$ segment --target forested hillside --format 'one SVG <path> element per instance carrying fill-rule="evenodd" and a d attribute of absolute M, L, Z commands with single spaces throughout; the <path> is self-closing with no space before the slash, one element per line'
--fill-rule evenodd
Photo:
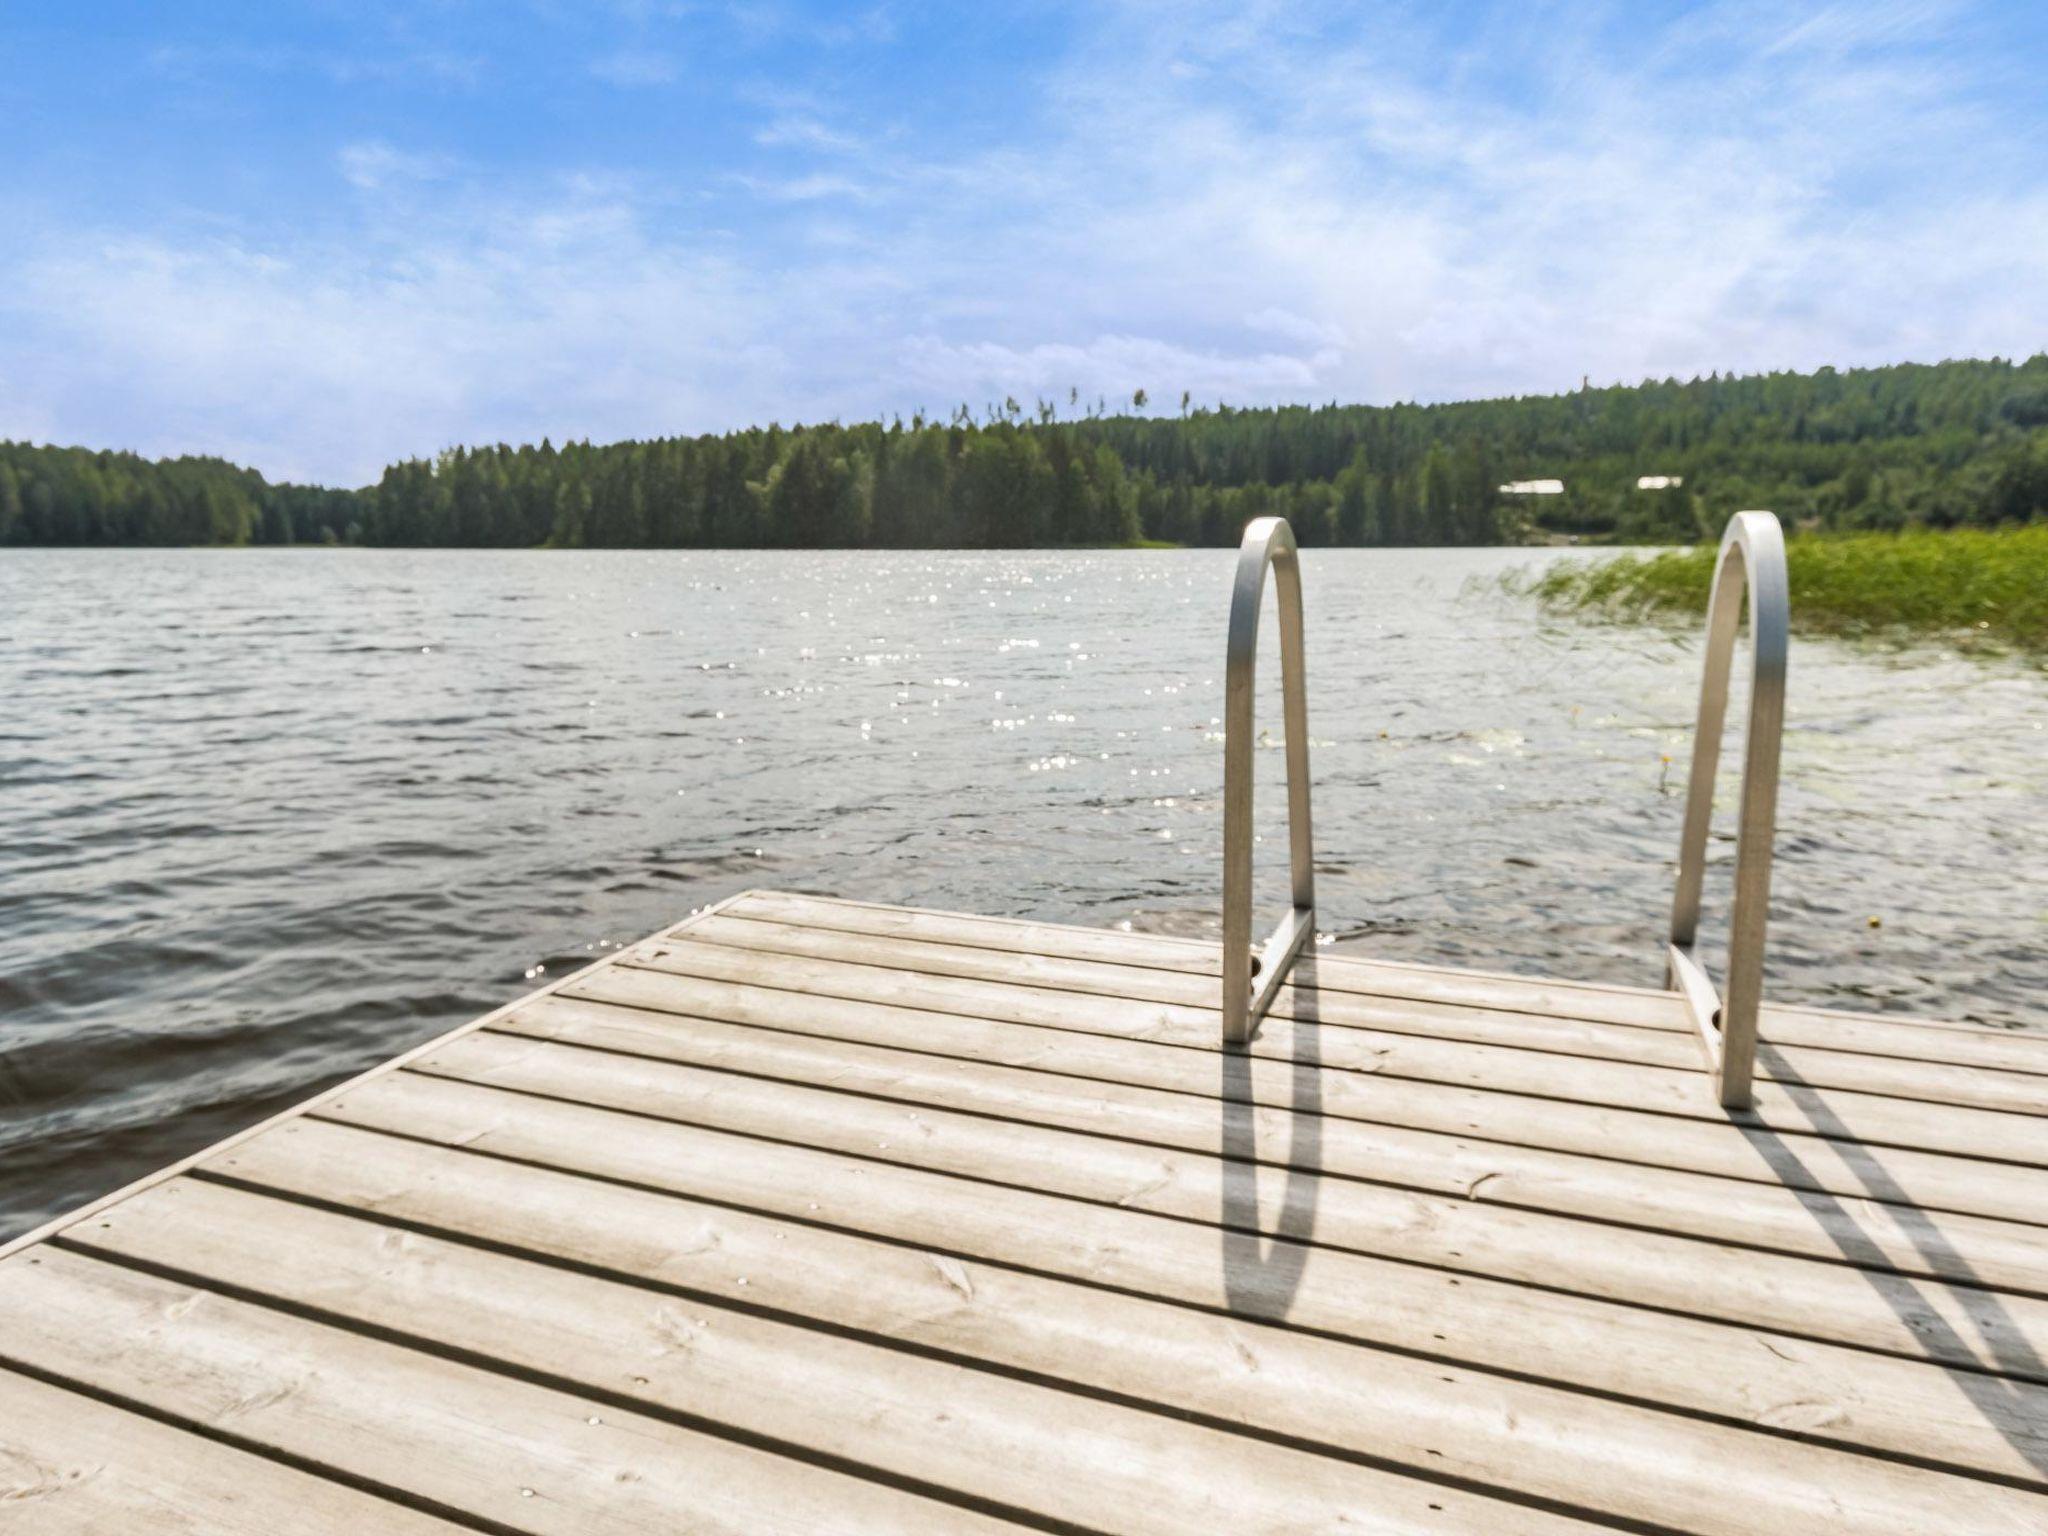
<path fill-rule="evenodd" d="M 1857 528 L 1999 524 L 2048 517 L 2048 353 L 2018 365 L 1999 360 L 1657 383 L 1447 405 L 1196 408 L 1150 413 L 1142 390 L 1120 415 L 1070 400 L 960 409 L 950 420 L 760 428 L 721 435 L 595 445 L 459 448 L 390 466 L 376 485 L 352 491 L 279 484 L 216 458 L 147 461 L 131 454 L 0 442 L 0 544 L 364 543 L 373 545 L 691 547 L 1009 547 L 1162 541 L 1229 545 L 1250 516 L 1286 514 L 1305 544 L 1475 544 L 1557 535 L 1638 542 L 1684 540 L 1713 532 L 1736 507 L 1769 506 L 1794 525 Z M 1501 495 L 1504 481 L 1561 478 L 1562 496 Z M 1677 489 L 1637 490 L 1643 475 L 1682 476 Z"/>

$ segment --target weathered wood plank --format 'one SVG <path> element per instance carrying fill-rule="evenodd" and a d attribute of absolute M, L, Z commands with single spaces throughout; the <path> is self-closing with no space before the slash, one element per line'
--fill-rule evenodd
<path fill-rule="evenodd" d="M 1682 1529 L 1725 1500 L 1727 1468 L 1792 1469 L 1773 1449 L 1776 1435 L 1870 1449 L 2039 1485 L 2048 1479 L 2048 1389 L 1825 1345 L 1598 1306 L 1475 1282 L 1458 1285 L 1395 1266 L 1345 1266 L 1292 1311 L 1286 1249 L 1237 1252 L 1225 1276 L 1215 1233 L 1188 1228 L 1154 1265 L 1061 1227 L 1010 1230 L 996 1250 L 1035 1262 L 1042 1273 L 979 1260 L 983 1222 L 937 1251 L 816 1224 L 860 1214 L 837 1202 L 794 1200 L 796 1221 L 395 1138 L 327 1121 L 306 1121 L 225 1155 L 216 1172 L 264 1188 L 632 1277 L 1164 1404 L 1317 1444 L 1442 1463 L 1444 1472 L 1492 1482 L 1553 1472 L 1564 1489 L 1581 1479 L 1617 1508 L 1668 1509 Z M 1561 1375 L 1634 1400 L 1621 1402 L 1445 1362 L 1470 1357 L 1520 1375 Z M 414 1125 L 452 1141 L 489 1131 L 488 1114 Z M 1642 1406 L 1663 1399 L 1731 1421 L 1723 1427 Z M 1269 1325 L 1292 1312 L 1344 1339 Z M 1731 1459 L 1712 1430 L 1754 1442 Z M 1426 1358 L 1363 1347 L 1356 1339 L 1387 1341 Z M 1091 1276 L 1125 1291 L 1074 1283 Z"/>
<path fill-rule="evenodd" d="M 1500 1207 L 939 1109 L 911 1109 L 858 1096 L 501 1036 L 453 1043 L 414 1070 L 614 1109 L 893 1164 L 1252 1231 L 1279 1231 L 1309 1244 L 1866 1347 L 1923 1350 L 1945 1360 L 1996 1369 L 2000 1356 L 1954 1341 L 2003 1336 L 2014 1351 L 2038 1348 L 2048 1360 L 2048 1303 L 2036 1297 L 1927 1282 L 1657 1232 Z"/>
<path fill-rule="evenodd" d="M 1374 1528 L 1491 1534 L 1504 1528 L 1565 1534 L 1594 1528 L 1480 1495 L 953 1363 L 233 1190 L 188 1180 L 140 1198 L 77 1238 L 101 1254 L 175 1266 L 182 1275 L 317 1308 L 337 1320 L 446 1346 L 856 1465 L 1079 1528 L 1158 1536 L 1213 1529 L 1269 1534 L 1337 1529 L 1368 1515 Z M 1870 1475 L 1848 1457 L 1806 1454 L 1879 1530 L 1982 1530 L 1957 1518 L 1963 1507 L 2004 1524 L 2040 1497 L 1901 1468 Z M 1905 1523 L 1902 1509 L 1918 1510 L 1921 1524 Z"/>
<path fill-rule="evenodd" d="M 709 1021 L 689 1021 L 614 1005 L 555 998 L 513 1012 L 461 1050 L 480 1051 L 500 1032 L 874 1096 L 914 1106 L 953 1109 L 1454 1196 L 1461 1201 L 1517 1207 L 1757 1246 L 1808 1257 L 2000 1288 L 2048 1294 L 2048 1235 L 2033 1226 L 1797 1192 L 1777 1186 L 1369 1124 L 1196 1095 L 1087 1080 Z M 428 1059 L 432 1070 L 445 1070 L 461 1056 L 443 1053 Z"/>
<path fill-rule="evenodd" d="M 11 1536 L 113 1536 L 147 1531 L 148 1536 L 346 1536 L 461 1536 L 473 1528 L 459 1526 L 11 1371 L 0 1370 L 0 1526 Z"/>
<path fill-rule="evenodd" d="M 752 892 L 270 1123 L 0 1250 L 0 1508 L 9 1530 L 477 1529 L 559 1536 L 656 1530 L 1328 1529 L 1359 1520 L 1390 1531 L 1852 1531 L 1888 1535 L 2048 1530 L 2048 1041 L 1960 1024 L 1767 1008 L 1759 1112 L 1733 1121 L 1711 1103 L 1676 999 L 1654 992 L 1317 955 L 1299 969 L 1249 1053 L 1219 1051 L 1214 945 Z"/>
<path fill-rule="evenodd" d="M 723 910 L 851 932 L 920 937 L 996 949 L 1126 963 L 1220 978 L 1220 956 L 1214 942 L 751 890 Z M 1675 995 L 1660 990 L 1367 958 L 1345 951 L 1317 952 L 1320 986 L 1378 996 L 1512 1010 L 1688 1033 L 1691 1027 Z M 2048 1074 L 2048 1039 L 1983 1024 L 1768 1004 L 1762 1011 L 1763 1037 L 1782 1044 L 1839 1049 Z"/>
<path fill-rule="evenodd" d="M 0 1263 L 0 1334 L 15 1360 L 59 1378 L 121 1395 L 185 1422 L 213 1427 L 233 1438 L 535 1536 L 694 1532 L 751 1536 L 765 1529 L 826 1535 L 917 1530 L 994 1533 L 1014 1526 L 942 1503 L 605 1405 L 47 1246 Z"/>
<path fill-rule="evenodd" d="M 690 933 L 691 941 L 949 977 L 1019 983 L 1033 987 L 1187 1006 L 1219 1012 L 1217 985 L 1204 977 L 1147 967 L 1009 952 L 927 940 L 864 935 L 739 915 L 721 915 L 699 923 Z M 1307 954 L 1275 995 L 1270 1013 L 1333 1027 L 1350 1027 L 1699 1072 L 1698 1043 L 1674 1032 L 1474 1006 L 1374 997 L 1319 987 L 1324 969 L 1320 958 Z M 2048 1076 L 1769 1042 L 1759 1054 L 1758 1073 L 1764 1079 L 1812 1088 L 1839 1089 L 2028 1114 L 2048 1114 Z"/>
<path fill-rule="evenodd" d="M 1205 1009 L 779 955 L 773 957 L 683 939 L 646 943 L 627 954 L 618 967 L 765 985 L 816 995 L 898 1004 L 1043 1027 L 1215 1049 L 1216 1016 Z M 1248 1050 L 1293 1060 L 1304 1053 L 1294 1039 L 1312 1033 L 1312 1054 L 1326 1068 L 1527 1093 L 1564 1100 L 1636 1108 L 1724 1125 L 1731 1117 L 1714 1102 L 1702 1071 L 1668 1069 L 1362 1029 L 1326 1027 L 1268 1015 Z M 1757 1084 L 1755 1110 L 1740 1119 L 1783 1133 L 1812 1134 L 2040 1166 L 2048 1165 L 2048 1118 L 1837 1091 L 1810 1090 L 1766 1081 Z"/>
<path fill-rule="evenodd" d="M 1278 1239 L 1263 1267 L 1246 1260 L 1258 1239 L 1222 1243 L 1213 1228 L 1174 1218 L 676 1124 L 622 1121 L 615 1113 L 409 1074 L 368 1086 L 328 1112 L 348 1123 L 451 1141 L 566 1168 L 907 1241 L 960 1248 L 997 1261 L 1042 1267 L 1056 1262 L 1069 1277 L 1171 1295 L 1164 1272 L 1197 1265 L 1259 1315 L 1341 1332 L 1384 1324 L 1355 1317 L 1357 1305 L 1379 1306 L 1397 1289 L 1434 1308 L 1439 1321 L 1422 1336 L 1446 1335 L 1461 1298 L 1480 1294 L 1522 1333 L 1538 1328 L 1538 1315 L 1599 1316 L 1610 1329 L 1632 1325 L 1660 1338 L 1674 1318 L 1601 1298 L 1532 1289 L 1515 1283 Z M 1829 1271 L 1871 1288 L 1879 1305 L 1860 1305 L 1846 1316 L 1816 1319 L 1818 1340 L 2036 1380 L 2048 1377 L 2038 1302 L 1952 1288 Z M 1277 1297 L 1232 1272 L 1298 1274 L 1299 1293 Z M 1583 1363 L 1549 1379 L 1583 1382 Z"/>
<path fill-rule="evenodd" d="M 618 966 L 556 995 L 818 1037 L 848 1040 L 1058 1073 L 1097 1082 L 1124 1083 L 1289 1108 L 1311 1091 L 1324 1116 L 1570 1152 L 1628 1164 L 1683 1169 L 1819 1192 L 2038 1223 L 2048 1222 L 2048 1172 L 1908 1149 L 1869 1150 L 1853 1142 L 1675 1117 L 1616 1106 L 1588 1105 L 1469 1086 L 1352 1072 L 1311 1072 L 1313 1053 L 1295 1060 L 1272 1050 L 1226 1056 L 1212 1049 L 1008 1024 L 903 1005 L 878 1004 Z M 1317 1036 L 1305 1031 L 1293 1045 L 1313 1052 Z"/>

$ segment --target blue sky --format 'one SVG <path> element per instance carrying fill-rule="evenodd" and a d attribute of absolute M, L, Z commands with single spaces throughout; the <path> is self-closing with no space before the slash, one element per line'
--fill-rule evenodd
<path fill-rule="evenodd" d="M 2031 353 L 2048 346 L 2048 6 L 1938 3 L 1626 5 L 1095 4 L 472 3 L 0 4 L 0 437 L 230 456 L 276 476 L 358 484 L 389 460 L 458 442 L 644 436 L 1048 396 L 1224 401 L 1447 399 L 1691 373 Z"/>

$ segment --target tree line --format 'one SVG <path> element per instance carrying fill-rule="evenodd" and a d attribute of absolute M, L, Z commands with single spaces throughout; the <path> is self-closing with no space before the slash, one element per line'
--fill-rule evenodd
<path fill-rule="evenodd" d="M 1233 545 L 1250 517 L 1287 515 L 1304 545 L 1482 544 L 1547 536 L 1634 542 L 1676 542 L 1713 534 L 1736 507 L 1767 506 L 1798 527 L 1885 528 L 2019 522 L 2048 516 L 2048 353 L 2033 358 L 1660 381 L 1551 395 L 1435 405 L 1205 408 L 1183 396 L 1178 412 L 1152 413 L 1142 390 L 1125 410 L 1009 400 L 943 419 L 757 428 L 725 434 L 614 443 L 458 448 L 389 466 L 375 485 L 351 490 L 278 483 L 216 457 L 149 461 L 130 453 L 0 442 L 0 544 L 340 544 L 483 547 L 1021 547 L 1139 543 Z M 1562 478 L 1562 496 L 1503 495 L 1506 481 Z M 1643 475 L 1680 476 L 1676 489 L 1638 490 Z"/>

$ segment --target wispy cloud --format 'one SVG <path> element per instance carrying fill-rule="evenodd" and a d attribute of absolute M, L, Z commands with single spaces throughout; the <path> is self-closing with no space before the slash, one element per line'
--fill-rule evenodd
<path fill-rule="evenodd" d="M 765 147 L 802 149 L 843 155 L 862 152 L 866 146 L 860 138 L 828 126 L 814 117 L 802 116 L 780 116 L 755 132 L 753 141 Z"/>
<path fill-rule="evenodd" d="M 2048 345 L 2048 179 L 2037 154 L 2041 110 L 1974 10 L 1948 5 L 1709 5 L 1617 38 L 1605 18 L 1503 7 L 1455 30 L 1440 12 L 1191 2 L 1090 6 L 1055 58 L 1009 80 L 1024 94 L 990 121 L 845 70 L 758 86 L 708 163 L 621 159 L 517 177 L 380 140 L 341 140 L 333 165 L 357 190 L 310 229 L 230 218 L 159 228 L 99 219 L 15 219 L 0 252 L 0 350 L 37 389 L 0 387 L 0 431 L 232 454 L 276 472 L 357 481 L 391 458 L 457 441 L 691 431 L 1033 395 L 1272 400 L 1447 398 L 1676 374 L 2031 352 Z"/>
<path fill-rule="evenodd" d="M 450 174 L 455 162 L 445 155 L 402 151 L 382 141 L 366 141 L 345 146 L 337 153 L 336 162 L 343 179 L 362 190 L 378 190 L 395 183 L 434 180 Z"/>
<path fill-rule="evenodd" d="M 920 397 L 974 402 L 1008 394 L 1065 402 L 1071 390 L 1123 404 L 1140 388 L 1159 391 L 1163 379 L 1203 400 L 1275 396 L 1299 398 L 1317 387 L 1317 360 L 1283 352 L 1230 352 L 1183 347 L 1154 337 L 1103 334 L 1078 343 L 1044 343 L 1022 348 L 987 342 L 960 344 L 929 336 L 909 338 L 898 355 L 907 382 L 923 386 Z"/>
<path fill-rule="evenodd" d="M 392 457 L 459 441 L 657 433 L 708 416 L 727 419 L 729 399 L 749 410 L 773 409 L 792 379 L 771 342 L 771 307 L 754 279 L 720 252 L 682 250 L 652 241 L 635 210 L 554 187 L 527 202 L 471 201 L 437 217 L 412 210 L 342 246 L 303 241 L 281 252 L 226 240 L 174 244 L 127 237 L 47 252 L 14 272 L 50 323 L 37 352 L 63 338 L 78 360 L 42 392 L 57 421 L 109 412 L 148 424 L 145 434 L 98 432 L 93 437 L 161 451 L 217 452 L 293 476 L 361 482 Z"/>
<path fill-rule="evenodd" d="M 1963 7 L 1950 0 L 1895 0 L 1891 3 L 1827 4 L 1806 13 L 1780 13 L 1782 29 L 1773 37 L 1766 32 L 1761 51 L 1765 56 L 1808 50 L 1838 59 L 1874 48 L 1938 40 L 1966 16 Z M 1767 28 L 1763 13 L 1747 19 Z"/>
<path fill-rule="evenodd" d="M 878 195 L 875 186 L 844 175 L 820 172 L 782 179 L 736 175 L 735 181 L 761 197 L 784 202 L 809 202 L 827 199 L 841 199 L 864 202 L 873 200 Z"/>

